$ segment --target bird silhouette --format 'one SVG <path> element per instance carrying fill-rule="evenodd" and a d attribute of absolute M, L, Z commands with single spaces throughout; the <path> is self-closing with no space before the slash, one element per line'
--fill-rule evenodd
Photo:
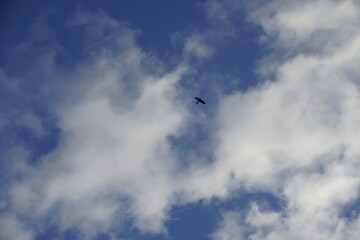
<path fill-rule="evenodd" d="M 197 100 L 196 104 L 200 103 L 199 102 L 203 104 L 205 104 L 205 102 L 202 98 L 196 97 L 194 98 Z"/>

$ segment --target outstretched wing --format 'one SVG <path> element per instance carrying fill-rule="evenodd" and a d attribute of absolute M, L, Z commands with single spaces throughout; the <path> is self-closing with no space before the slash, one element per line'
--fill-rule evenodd
<path fill-rule="evenodd" d="M 196 97 L 194 98 L 198 101 L 197 102 L 196 104 L 200 102 L 200 103 L 205 104 L 205 101 L 201 99 L 203 98 Z"/>

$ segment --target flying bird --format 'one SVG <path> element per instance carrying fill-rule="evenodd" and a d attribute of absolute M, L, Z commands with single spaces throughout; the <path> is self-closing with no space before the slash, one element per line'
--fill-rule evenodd
<path fill-rule="evenodd" d="M 201 98 L 195 97 L 196 101 L 197 100 L 196 104 L 200 103 L 199 102 L 203 104 L 205 104 L 205 101 Z"/>

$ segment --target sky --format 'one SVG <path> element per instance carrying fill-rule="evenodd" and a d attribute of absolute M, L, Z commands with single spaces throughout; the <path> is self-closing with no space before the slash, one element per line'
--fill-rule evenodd
<path fill-rule="evenodd" d="M 357 240 L 360 235 L 360 4 L 357 0 L 187 0 L 180 1 L 112 0 L 102 1 L 4 0 L 0 7 L 0 238 L 22 240 L 152 240 L 279 240 L 294 239 Z M 207 104 L 196 104 L 194 97 L 202 97 Z"/>

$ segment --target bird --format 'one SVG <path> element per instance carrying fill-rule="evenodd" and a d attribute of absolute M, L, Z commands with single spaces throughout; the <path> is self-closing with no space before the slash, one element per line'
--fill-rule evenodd
<path fill-rule="evenodd" d="M 194 98 L 197 100 L 196 104 L 200 103 L 199 102 L 203 104 L 205 104 L 205 102 L 202 98 L 196 97 Z"/>

